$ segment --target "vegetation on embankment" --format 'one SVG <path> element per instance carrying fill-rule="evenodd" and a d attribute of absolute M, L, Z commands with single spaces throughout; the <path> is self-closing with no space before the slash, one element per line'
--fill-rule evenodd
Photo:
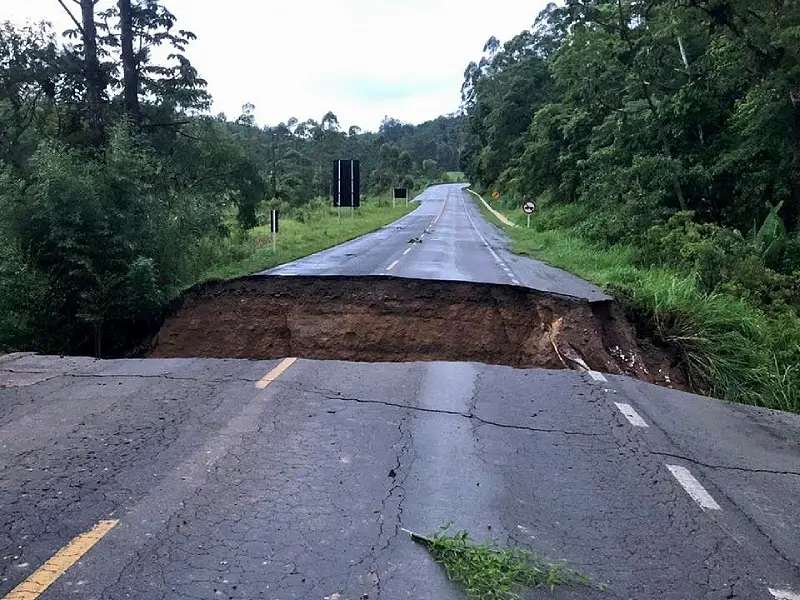
<path fill-rule="evenodd" d="M 421 190 L 425 182 L 443 180 L 445 171 L 456 169 L 460 117 L 441 117 L 416 126 L 386 117 L 377 132 L 364 132 L 357 126 L 343 127 L 333 112 L 303 122 L 293 117 L 276 125 L 257 126 L 253 104 L 245 104 L 239 117 L 207 114 L 212 102 L 205 83 L 185 55 L 195 35 L 183 29 L 163 2 L 118 1 L 103 8 L 84 1 L 83 25 L 60 36 L 47 24 L 18 26 L 0 22 L 0 350 L 33 350 L 46 353 L 113 355 L 150 330 L 162 307 L 188 286 L 213 276 L 244 274 L 327 247 L 391 221 L 402 212 L 366 205 L 354 220 L 335 226 L 320 197 L 329 196 L 332 159 L 361 159 L 361 197 L 385 195 L 393 186 Z M 271 209 L 278 209 L 285 220 L 277 255 L 262 234 Z M 135 36 L 137 53 L 122 52 L 119 40 Z"/>
<path fill-rule="evenodd" d="M 462 90 L 466 122 L 460 163 L 470 181 L 484 190 L 499 189 L 505 212 L 524 224 L 519 206 L 525 197 L 537 201 L 533 231 L 512 231 L 518 251 L 537 255 L 605 286 L 626 302 L 648 334 L 679 349 L 696 389 L 729 399 L 796 411 L 800 410 L 800 96 L 797 86 L 800 58 L 795 40 L 800 22 L 799 5 L 761 0 L 681 3 L 585 0 L 548 5 L 532 27 L 503 44 L 491 37 L 480 61 L 468 65 Z"/>
<path fill-rule="evenodd" d="M 649 249 L 628 244 L 604 245 L 589 240 L 583 232 L 591 225 L 592 217 L 578 206 L 558 206 L 544 202 L 533 217 L 530 230 L 525 227 L 525 216 L 505 210 L 520 226 L 506 229 L 513 242 L 512 249 L 515 253 L 546 261 L 595 283 L 614 295 L 623 305 L 642 336 L 675 349 L 694 389 L 699 392 L 733 401 L 800 413 L 800 317 L 784 303 L 760 304 L 755 300 L 764 290 L 764 281 L 753 282 L 747 279 L 747 263 L 758 266 L 755 272 L 764 273 L 766 268 L 758 263 L 757 244 L 742 238 L 735 241 L 735 247 L 723 252 L 716 242 L 704 241 L 687 214 L 677 214 L 664 229 L 651 229 L 651 236 L 666 237 L 680 249 L 677 255 L 664 254 L 661 246 Z M 712 265 L 694 256 L 701 248 L 720 259 Z M 710 278 L 724 277 L 724 284 L 709 285 Z"/>
<path fill-rule="evenodd" d="M 276 252 L 272 248 L 272 236 L 269 225 L 256 227 L 240 235 L 237 241 L 230 245 L 223 260 L 202 274 L 198 280 L 230 279 L 255 273 L 323 250 L 378 229 L 396 220 L 417 207 L 418 203 L 408 204 L 399 201 L 393 209 L 391 199 L 370 198 L 363 201 L 361 207 L 353 212 L 349 209 L 342 209 L 341 215 L 324 200 L 320 199 L 280 220 L 280 230 L 277 237 Z"/>

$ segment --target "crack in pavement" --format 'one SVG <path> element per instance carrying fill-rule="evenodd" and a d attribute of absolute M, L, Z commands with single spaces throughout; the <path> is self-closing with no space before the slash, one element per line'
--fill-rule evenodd
<path fill-rule="evenodd" d="M 726 465 L 719 465 L 707 463 L 684 455 L 671 453 L 660 451 L 650 451 L 651 454 L 684 460 L 691 463 L 704 467 L 713 469 L 730 470 L 753 473 L 758 473 L 782 475 L 800 476 L 800 472 L 765 469 L 750 468 Z"/>
<path fill-rule="evenodd" d="M 435 409 L 413 406 L 381 400 L 353 398 L 340 396 L 327 396 L 319 392 L 312 392 L 323 396 L 330 400 L 336 400 L 367 404 L 377 404 L 397 408 L 420 412 L 457 416 L 468 419 L 475 420 L 485 425 L 502 428 L 527 431 L 539 433 L 554 433 L 566 435 L 571 435 L 591 437 L 602 437 L 603 434 L 564 430 L 559 429 L 539 428 L 521 425 L 516 425 L 491 421 L 473 413 L 462 412 L 443 409 Z"/>
<path fill-rule="evenodd" d="M 399 437 L 397 442 L 400 446 L 395 455 L 395 461 L 389 475 L 393 479 L 388 491 L 381 501 L 380 515 L 378 521 L 378 534 L 375 543 L 363 557 L 349 566 L 346 586 L 349 590 L 353 567 L 360 567 L 369 560 L 369 575 L 372 579 L 376 600 L 380 600 L 382 591 L 382 581 L 379 569 L 378 558 L 379 554 L 387 549 L 395 538 L 399 535 L 402 525 L 403 503 L 405 499 L 405 490 L 404 485 L 410 471 L 408 467 L 404 469 L 404 458 L 410 453 L 411 439 L 410 431 L 405 426 L 408 416 L 399 419 L 398 426 Z M 396 498 L 396 504 L 394 508 L 394 526 L 393 531 L 390 535 L 386 536 L 385 515 L 388 504 L 392 498 Z"/>
<path fill-rule="evenodd" d="M 48 375 L 50 376 L 46 381 L 59 377 L 65 377 L 89 379 L 96 378 L 100 379 L 104 378 L 119 379 L 129 378 L 134 379 L 160 379 L 178 381 L 189 381 L 209 383 L 244 382 L 253 383 L 260 381 L 261 378 L 234 377 L 214 378 L 192 377 L 181 377 L 168 374 L 138 374 L 124 373 L 120 374 L 106 373 L 54 373 L 41 370 L 36 370 L 32 371 L 28 370 L 0 369 L 0 373 L 24 374 L 37 375 Z"/>
<path fill-rule="evenodd" d="M 800 564 L 792 557 L 787 554 L 751 515 L 722 489 L 718 489 L 718 492 L 737 509 L 738 513 L 760 536 L 766 543 L 785 563 L 792 571 L 800 575 Z M 657 451 L 650 451 L 645 449 L 644 451 L 650 455 L 671 457 L 685 460 L 696 465 L 714 469 L 728 469 L 746 472 L 751 470 L 743 468 L 716 466 L 708 464 L 680 455 Z M 731 533 L 723 523 L 715 519 L 717 526 L 731 538 L 739 544 L 739 539 Z M 754 470 L 751 472 L 757 472 L 774 473 L 773 471 L 761 470 Z M 787 473 L 791 475 L 795 475 L 795 473 Z M 783 474 L 780 471 L 776 474 Z"/>

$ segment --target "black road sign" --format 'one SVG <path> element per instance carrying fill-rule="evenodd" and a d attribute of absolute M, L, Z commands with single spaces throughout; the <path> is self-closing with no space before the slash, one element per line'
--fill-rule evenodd
<path fill-rule="evenodd" d="M 360 160 L 334 160 L 332 171 L 332 185 L 333 205 L 345 207 L 360 207 Z"/>
<path fill-rule="evenodd" d="M 408 190 L 405 188 L 395 188 L 394 191 L 394 198 L 397 199 L 407 199 L 408 197 Z"/>
<path fill-rule="evenodd" d="M 271 212 L 271 216 L 270 229 L 271 233 L 279 233 L 279 211 L 274 209 Z"/>

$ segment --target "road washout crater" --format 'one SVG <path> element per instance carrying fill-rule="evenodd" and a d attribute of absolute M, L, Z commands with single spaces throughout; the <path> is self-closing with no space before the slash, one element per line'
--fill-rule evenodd
<path fill-rule="evenodd" d="M 516 286 L 456 281 L 423 280 L 377 276 L 252 276 L 233 280 L 201 284 L 187 291 L 167 309 L 166 317 L 158 333 L 149 341 L 145 355 L 154 358 L 220 358 L 273 359 L 287 357 L 373 362 L 424 361 L 469 361 L 523 368 L 588 369 L 615 374 L 624 374 L 656 384 L 685 388 L 685 379 L 670 352 L 638 340 L 634 328 L 613 301 L 592 302 Z"/>

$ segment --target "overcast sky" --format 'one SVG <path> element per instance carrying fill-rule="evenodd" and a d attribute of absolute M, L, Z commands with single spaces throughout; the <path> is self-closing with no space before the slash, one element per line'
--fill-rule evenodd
<path fill-rule="evenodd" d="M 385 115 L 415 124 L 458 109 L 463 71 L 469 62 L 480 58 L 484 42 L 493 34 L 504 41 L 531 25 L 548 0 L 286 0 L 166 0 L 165 5 L 177 16 L 177 26 L 194 32 L 198 37 L 186 54 L 207 82 L 214 99 L 213 111 L 237 117 L 244 102 L 254 103 L 259 124 L 275 124 L 290 117 L 319 119 L 329 110 L 335 112 L 344 128 L 354 124 L 374 131 Z M 0 0 L 0 21 L 50 20 L 59 32 L 72 24 L 56 0 Z"/>

